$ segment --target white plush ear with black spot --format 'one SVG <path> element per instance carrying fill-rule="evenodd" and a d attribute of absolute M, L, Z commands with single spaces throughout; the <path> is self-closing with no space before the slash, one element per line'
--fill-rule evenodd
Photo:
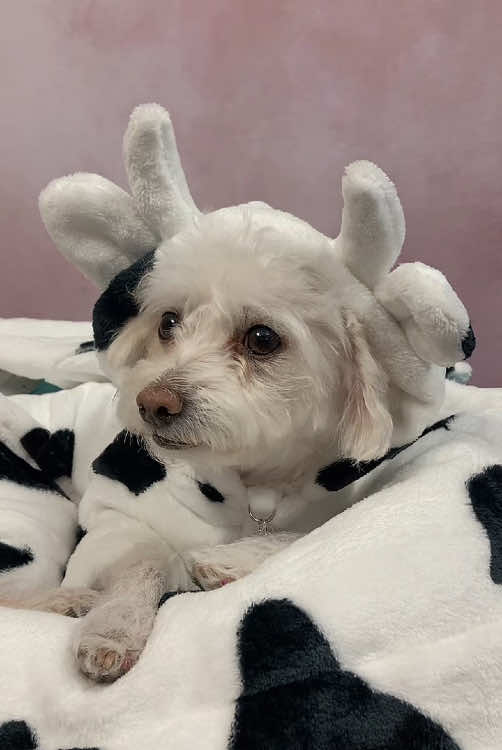
<path fill-rule="evenodd" d="M 132 113 L 124 139 L 124 159 L 132 194 L 139 210 L 145 221 L 156 235 L 163 239 L 171 237 L 192 221 L 199 212 L 191 196 L 180 160 L 174 132 L 169 113 L 158 104 L 145 104 L 137 107 Z"/>
<path fill-rule="evenodd" d="M 335 241 L 335 247 L 342 261 L 357 279 L 370 289 L 374 288 L 379 281 L 387 275 L 399 256 L 405 236 L 405 223 L 403 211 L 394 185 L 388 177 L 378 166 L 368 161 L 356 161 L 347 167 L 342 182 L 342 187 L 344 202 L 340 234 Z"/>
<path fill-rule="evenodd" d="M 158 244 L 158 239 L 142 219 L 130 195 L 110 181 L 96 174 L 78 173 L 73 175 L 54 180 L 40 193 L 39 206 L 42 219 L 50 236 L 61 253 L 102 290 L 116 274 L 133 263 Z"/>
<path fill-rule="evenodd" d="M 422 263 L 421 262 L 402 264 L 385 278 L 375 290 L 375 295 L 379 301 L 401 325 L 412 348 L 423 361 L 442 366 L 449 366 L 470 356 L 475 346 L 475 341 L 467 311 L 448 281 L 441 272 Z"/>
<path fill-rule="evenodd" d="M 159 245 L 162 240 L 172 236 L 190 222 L 199 213 L 191 197 L 179 157 L 172 125 L 168 112 L 157 104 L 145 104 L 133 110 L 124 139 L 124 155 L 132 196 L 100 175 L 81 173 L 55 180 L 42 191 L 39 201 L 41 216 L 50 235 L 61 253 L 101 288 L 105 287 L 116 274 Z"/>

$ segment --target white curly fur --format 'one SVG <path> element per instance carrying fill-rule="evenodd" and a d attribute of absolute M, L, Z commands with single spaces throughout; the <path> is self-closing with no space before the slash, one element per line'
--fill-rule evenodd
<path fill-rule="evenodd" d="M 47 227 L 61 251 L 102 287 L 133 256 L 140 257 L 152 235 L 157 246 L 154 267 L 134 293 L 140 312 L 121 329 L 101 361 L 118 389 L 118 412 L 124 426 L 142 435 L 150 451 L 162 460 L 174 456 L 194 466 L 210 466 L 213 471 L 232 469 L 248 487 L 269 487 L 292 502 L 312 470 L 343 456 L 359 462 L 380 457 L 393 444 L 412 441 L 436 414 L 444 392 L 444 365 L 461 353 L 468 317 L 448 284 L 421 269 L 413 268 L 403 284 L 402 274 L 389 274 L 404 240 L 404 218 L 394 185 L 374 163 L 358 161 L 348 167 L 343 185 L 344 206 L 340 236 L 333 241 L 299 219 L 257 202 L 200 215 L 188 191 L 168 113 L 157 105 L 144 105 L 134 112 L 123 144 L 132 197 L 93 174 L 56 181 L 42 194 L 41 211 Z M 261 561 L 289 541 L 290 537 L 261 537 L 179 555 L 173 549 L 186 551 L 181 538 L 168 555 L 160 542 L 146 551 L 127 552 L 105 575 L 104 597 L 83 621 L 76 650 L 82 670 L 94 679 L 113 680 L 134 662 L 150 631 L 161 587 L 196 576 L 202 588 L 210 588 L 250 572 Z M 136 400 L 139 393 L 152 384 L 171 390 L 184 400 L 183 412 L 162 427 L 150 428 L 141 418 Z M 281 346 L 269 356 L 253 356 L 245 346 L 246 332 L 257 324 L 269 326 L 280 335 Z M 169 341 L 159 340 L 158 331 L 163 312 L 174 311 L 180 319 Z M 444 323 L 438 332 L 435 321 L 445 308 Z M 429 356 L 429 338 L 434 337 L 434 357 Z M 106 204 L 96 212 L 96 199 Z"/>

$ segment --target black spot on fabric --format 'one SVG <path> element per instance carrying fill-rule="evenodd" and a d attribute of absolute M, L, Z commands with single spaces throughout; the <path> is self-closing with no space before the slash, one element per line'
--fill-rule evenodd
<path fill-rule="evenodd" d="M 169 591 L 163 594 L 159 602 L 158 607 L 159 608 L 165 603 L 172 598 L 181 594 L 188 593 L 202 593 L 202 589 L 197 590 L 193 590 L 189 592 L 184 590 Z"/>
<path fill-rule="evenodd" d="M 163 594 L 159 602 L 158 606 L 159 608 L 166 602 L 172 598 L 180 594 L 187 593 L 186 591 L 178 590 L 174 591 L 169 591 Z"/>
<path fill-rule="evenodd" d="M 81 354 L 96 350 L 96 346 L 94 340 L 89 340 L 91 341 L 86 341 L 81 343 L 77 349 L 75 350 L 75 354 Z"/>
<path fill-rule="evenodd" d="M 449 366 L 451 367 L 447 367 L 445 373 L 446 378 L 448 378 L 449 379 L 452 374 L 455 370 L 455 367 L 453 366 Z"/>
<path fill-rule="evenodd" d="M 75 530 L 75 539 L 73 552 L 80 543 L 84 537 L 87 533 L 87 530 L 83 528 L 78 524 Z M 69 560 L 69 557 L 68 559 L 61 569 L 61 581 L 65 577 Z"/>
<path fill-rule="evenodd" d="M 238 636 L 238 647 L 243 691 L 237 701 L 234 721 L 229 746 L 233 750 L 303 750 L 307 748 L 314 750 L 419 750 L 461 750 L 443 728 L 412 705 L 390 695 L 372 689 L 363 679 L 341 667 L 329 644 L 306 613 L 287 600 L 269 600 L 251 607 L 243 618 Z"/>
<path fill-rule="evenodd" d="M 51 434 L 48 430 L 41 428 L 34 428 L 23 436 L 20 442 L 26 451 L 36 462 L 41 469 L 49 476 L 55 479 L 65 476 L 70 478 L 72 473 L 75 438 L 73 430 L 67 429 L 60 429 Z"/>
<path fill-rule="evenodd" d="M 476 346 L 476 340 L 472 325 L 469 325 L 469 328 L 462 341 L 462 348 L 465 358 L 468 359 L 472 354 Z"/>
<path fill-rule="evenodd" d="M 467 487 L 472 507 L 477 519 L 485 530 L 489 540 L 491 553 L 490 570 L 490 575 L 495 584 L 502 584 L 502 465 L 492 465 L 468 480 Z"/>
<path fill-rule="evenodd" d="M 204 483 L 198 482 L 198 485 L 201 492 L 208 500 L 212 502 L 222 503 L 226 500 L 223 496 L 215 487 L 208 483 Z"/>
<path fill-rule="evenodd" d="M 167 476 L 165 466 L 150 455 L 138 437 L 124 430 L 117 435 L 114 440 L 93 463 L 93 469 L 96 474 L 104 476 L 122 483 L 137 496 L 149 489 L 155 483 L 161 481 Z"/>
<path fill-rule="evenodd" d="M 402 446 L 391 448 L 385 455 L 380 458 L 368 461 L 356 462 L 351 459 L 341 459 L 325 467 L 318 472 L 315 482 L 329 491 L 337 491 L 342 489 L 372 471 L 385 461 L 392 459 L 415 443 L 422 437 L 438 429 L 447 429 L 456 416 L 452 415 L 427 427 L 416 440 L 410 442 Z"/>
<path fill-rule="evenodd" d="M 25 721 L 9 721 L 0 725 L 0 750 L 43 750 L 38 744 L 36 736 Z M 101 750 L 96 747 L 73 747 L 60 750 Z"/>
<path fill-rule="evenodd" d="M 67 497 L 61 489 L 54 481 L 53 476 L 42 469 L 35 469 L 23 459 L 18 456 L 6 445 L 0 441 L 0 480 L 5 479 L 29 488 L 57 493 L 63 497 Z"/>
<path fill-rule="evenodd" d="M 76 531 L 76 546 L 79 544 L 87 533 L 87 530 L 82 527 L 78 524 Z"/>
<path fill-rule="evenodd" d="M 172 598 L 178 595 L 181 592 L 175 591 L 171 591 L 164 593 L 161 598 L 158 605 L 159 608 L 167 601 Z"/>
<path fill-rule="evenodd" d="M 29 547 L 19 548 L 0 541 L 0 572 L 3 572 L 27 565 L 35 559 L 32 551 Z"/>
<path fill-rule="evenodd" d="M 447 417 L 440 420 L 425 428 L 417 440 L 437 430 L 442 429 L 449 430 L 451 424 L 455 418 L 455 415 L 451 415 Z M 410 445 L 416 442 L 416 440 L 409 444 Z"/>
<path fill-rule="evenodd" d="M 25 721 L 9 721 L 0 725 L 0 746 L 1 750 L 37 750 L 38 747 L 36 737 Z"/>
<path fill-rule="evenodd" d="M 140 281 L 153 267 L 155 250 L 151 250 L 129 267 L 117 274 L 95 304 L 93 312 L 93 327 L 95 344 L 98 350 L 103 350 L 108 347 L 117 333 L 130 319 L 138 314 L 139 308 L 134 295 Z"/>

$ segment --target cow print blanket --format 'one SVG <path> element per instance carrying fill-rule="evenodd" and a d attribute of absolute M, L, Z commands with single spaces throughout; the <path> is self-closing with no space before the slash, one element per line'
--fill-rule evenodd
<path fill-rule="evenodd" d="M 350 492 L 352 506 L 271 559 L 249 577 L 210 593 L 165 593 L 148 646 L 135 668 L 111 686 L 91 684 L 76 668 L 70 647 L 75 621 L 69 617 L 0 607 L 0 750 L 160 750 L 333 749 L 364 750 L 501 750 L 502 734 L 502 391 L 478 389 L 451 383 L 443 412 L 415 443 L 394 449 L 383 459 L 368 465 L 333 464 L 317 474 L 316 490 L 327 494 Z M 100 464 L 96 460 L 121 432 L 112 411 L 113 387 L 105 383 L 86 383 L 75 388 L 44 396 L 0 398 L 0 586 L 2 591 L 49 587 L 60 583 L 68 558 L 79 539 L 77 504 Z M 127 487 L 128 478 L 119 469 L 110 486 Z M 142 495 L 133 486 L 126 489 L 141 502 Z"/>

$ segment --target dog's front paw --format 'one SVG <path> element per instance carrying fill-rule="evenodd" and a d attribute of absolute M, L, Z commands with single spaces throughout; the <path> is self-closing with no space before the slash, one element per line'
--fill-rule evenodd
<path fill-rule="evenodd" d="M 298 539 L 301 535 L 288 532 L 280 532 L 246 537 L 230 543 L 192 550 L 185 553 L 185 563 L 193 578 L 203 590 L 215 589 L 244 577 L 253 571 L 267 559 L 280 551 Z"/>
<path fill-rule="evenodd" d="M 74 644 L 74 652 L 80 669 L 84 675 L 97 682 L 112 682 L 127 673 L 136 663 L 144 648 L 157 611 L 134 599 L 130 601 L 122 598 L 115 598 L 104 602 L 94 609 L 81 621 Z"/>
<path fill-rule="evenodd" d="M 134 651 L 128 648 L 123 640 L 108 638 L 95 634 L 87 634 L 82 637 L 77 646 L 76 653 L 77 662 L 82 673 L 92 681 L 109 683 L 114 681 L 128 672 L 136 662 L 139 657 L 140 651 Z"/>
<path fill-rule="evenodd" d="M 235 577 L 231 576 L 226 568 L 220 569 L 215 565 L 200 563 L 196 563 L 192 569 L 192 575 L 195 582 L 205 591 L 216 589 L 235 581 Z"/>

